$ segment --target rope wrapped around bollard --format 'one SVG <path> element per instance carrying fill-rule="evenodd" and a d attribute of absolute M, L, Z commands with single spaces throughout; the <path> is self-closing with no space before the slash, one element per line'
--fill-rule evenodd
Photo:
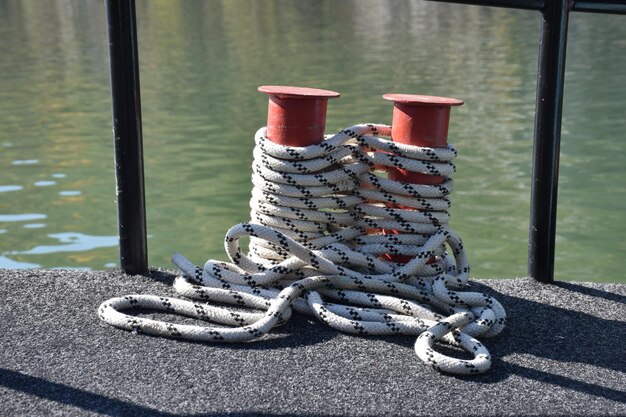
<path fill-rule="evenodd" d="M 491 365 L 490 352 L 475 338 L 496 336 L 505 326 L 505 310 L 497 300 L 484 293 L 466 291 L 470 268 L 461 239 L 448 227 L 449 194 L 452 189 L 453 158 L 457 155 L 453 147 L 427 148 L 395 143 L 390 140 L 390 127 L 382 125 L 357 125 L 327 137 L 322 143 L 301 147 L 279 145 L 267 140 L 265 127 L 256 133 L 252 179 L 251 222 L 234 226 L 226 234 L 225 247 L 231 263 L 209 260 L 202 269 L 177 253 L 172 260 L 183 273 L 175 279 L 174 287 L 179 294 L 205 303 L 148 295 L 131 295 L 106 300 L 97 311 L 101 319 L 116 327 L 148 334 L 209 342 L 241 342 L 256 339 L 288 320 L 293 311 L 314 316 L 337 330 L 360 335 L 418 335 L 414 350 L 425 363 L 440 371 L 455 374 L 484 373 Z M 381 165 L 447 177 L 442 185 L 407 184 L 380 177 L 375 172 Z M 210 327 L 169 323 L 125 314 L 122 310 L 144 308 L 197 318 L 216 324 Z M 470 361 L 442 355 L 433 348 L 437 340 L 460 347 L 474 356 Z M 411 257 L 405 264 L 384 259 L 385 253 Z M 250 238 L 249 253 L 244 255 L 240 243 L 241 238 Z M 218 307 L 209 303 L 231 304 L 238 308 Z M 390 228 L 402 233 L 386 233 Z"/>

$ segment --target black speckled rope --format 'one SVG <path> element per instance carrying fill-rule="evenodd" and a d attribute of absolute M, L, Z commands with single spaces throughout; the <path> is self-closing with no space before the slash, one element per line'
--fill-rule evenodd
<path fill-rule="evenodd" d="M 341 331 L 363 335 L 418 335 L 414 350 L 424 362 L 440 371 L 457 374 L 484 373 L 492 364 L 488 351 L 476 338 L 496 336 L 504 328 L 505 312 L 499 302 L 486 294 L 466 291 L 470 267 L 461 240 L 448 227 L 449 194 L 452 188 L 454 148 L 424 148 L 393 143 L 389 139 L 390 127 L 381 125 L 357 125 L 326 138 L 321 144 L 300 148 L 277 145 L 266 139 L 264 129 L 257 131 L 254 155 L 251 222 L 234 226 L 227 233 L 224 244 L 231 263 L 210 260 L 201 269 L 177 253 L 172 260 L 184 274 L 173 283 L 177 293 L 200 302 L 148 295 L 131 295 L 107 300 L 98 308 L 101 319 L 116 327 L 149 334 L 211 342 L 240 342 L 256 339 L 289 319 L 292 309 L 311 315 Z M 447 177 L 442 185 L 420 185 L 395 182 L 376 174 L 375 170 L 385 166 Z M 211 326 L 182 325 L 128 315 L 121 312 L 129 308 L 146 308 L 198 318 L 215 324 Z M 460 347 L 475 356 L 472 360 L 457 359 L 437 352 L 433 345 L 439 340 Z M 386 254 L 408 256 L 412 259 L 404 265 L 383 259 Z M 240 245 L 241 238 L 250 238 L 249 253 L 244 255 Z M 230 304 L 241 308 L 233 310 L 210 303 Z M 389 233 L 385 230 L 396 230 L 402 234 Z"/>

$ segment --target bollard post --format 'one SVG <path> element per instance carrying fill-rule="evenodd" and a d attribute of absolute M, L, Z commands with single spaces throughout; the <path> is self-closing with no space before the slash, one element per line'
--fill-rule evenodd
<path fill-rule="evenodd" d="M 286 86 L 260 86 L 257 90 L 269 96 L 267 117 L 266 136 L 270 141 L 279 145 L 295 148 L 300 148 L 320 144 L 324 141 L 327 103 L 329 98 L 337 97 L 341 94 L 332 91 L 310 88 Z M 324 234 L 328 230 L 328 226 L 308 221 L 304 218 L 300 218 L 303 223 L 295 224 L 277 212 L 274 218 L 276 230 L 300 242 L 307 240 L 312 232 Z M 279 257 L 283 256 L 284 251 L 270 243 L 260 241 L 255 237 L 251 235 L 249 249 L 253 253 L 258 252 L 262 247 L 275 253 Z M 255 207 L 259 207 L 264 203 L 258 202 L 253 192 L 251 219 L 253 223 L 268 225 L 263 219 L 266 215 L 258 214 Z M 269 187 L 273 191 L 280 195 L 279 188 Z M 306 193 L 304 187 L 298 187 L 304 197 Z M 296 179 L 292 179 L 291 185 L 298 185 Z"/>
<path fill-rule="evenodd" d="M 303 147 L 323 142 L 326 119 L 327 100 L 331 98 L 339 97 L 340 93 L 332 91 L 312 88 L 283 86 L 259 86 L 258 91 L 269 95 L 267 126 L 267 136 L 271 141 L 281 145 L 299 147 Z"/>
<path fill-rule="evenodd" d="M 447 139 L 451 107 L 463 105 L 463 101 L 452 98 L 403 94 L 384 94 L 383 98 L 394 102 L 392 126 L 392 140 L 398 143 L 435 148 L 447 146 Z M 412 172 L 397 168 L 389 167 L 388 172 L 389 179 L 406 183 L 421 184 L 440 184 L 446 181 L 444 177 Z M 394 262 L 405 263 L 411 259 L 407 256 L 395 255 L 388 258 Z M 396 230 L 391 233 L 398 233 Z"/>

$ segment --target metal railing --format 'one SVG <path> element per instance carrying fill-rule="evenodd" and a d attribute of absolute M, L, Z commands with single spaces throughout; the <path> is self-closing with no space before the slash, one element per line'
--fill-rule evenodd
<path fill-rule="evenodd" d="M 481 0 L 433 0 L 457 3 L 535 10 L 541 12 L 543 19 L 540 35 L 538 66 L 535 125 L 533 151 L 533 162 L 531 182 L 531 201 L 528 264 L 528 275 L 541 282 L 550 283 L 554 281 L 554 268 L 559 159 L 564 85 L 564 76 L 569 14 L 572 11 L 626 14 L 626 0 L 575 1 L 571 0 Z"/>
<path fill-rule="evenodd" d="M 554 281 L 554 267 L 559 157 L 563 100 L 565 62 L 569 12 L 585 12 L 626 14 L 626 0 L 430 0 L 462 4 L 511 8 L 539 11 L 543 20 L 540 35 L 531 188 L 531 203 L 528 266 L 528 275 L 541 282 L 550 283 Z M 142 145 L 141 114 L 135 7 L 134 0 L 105 0 L 109 35 L 117 191 L 120 244 L 120 265 L 125 272 L 131 274 L 142 274 L 148 272 Z"/>

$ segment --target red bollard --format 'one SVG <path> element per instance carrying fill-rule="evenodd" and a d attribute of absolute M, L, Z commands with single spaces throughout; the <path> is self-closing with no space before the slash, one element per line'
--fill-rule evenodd
<path fill-rule="evenodd" d="M 259 86 L 258 91 L 269 95 L 267 127 L 267 137 L 274 143 L 287 146 L 302 147 L 323 142 L 325 129 L 327 102 L 329 98 L 339 97 L 340 93 L 332 91 L 312 88 L 281 86 Z"/>
<path fill-rule="evenodd" d="M 451 98 L 401 94 L 385 94 L 383 98 L 394 102 L 392 129 L 392 138 L 394 142 L 427 147 L 447 147 L 447 138 L 451 106 L 462 106 L 463 101 Z M 416 184 L 439 184 L 445 181 L 443 177 L 411 172 L 395 168 L 389 168 L 389 179 Z"/>
<path fill-rule="evenodd" d="M 384 94 L 383 98 L 394 102 L 392 129 L 392 141 L 400 143 L 434 148 L 447 146 L 447 138 L 451 106 L 462 106 L 463 101 L 451 98 L 402 94 Z M 388 177 L 393 180 L 407 183 L 420 184 L 440 184 L 446 181 L 444 177 L 411 172 L 401 169 L 390 167 L 388 171 Z M 409 261 L 410 257 L 397 255 L 388 257 L 394 262 L 405 263 Z M 396 230 L 391 233 L 398 233 Z"/>

